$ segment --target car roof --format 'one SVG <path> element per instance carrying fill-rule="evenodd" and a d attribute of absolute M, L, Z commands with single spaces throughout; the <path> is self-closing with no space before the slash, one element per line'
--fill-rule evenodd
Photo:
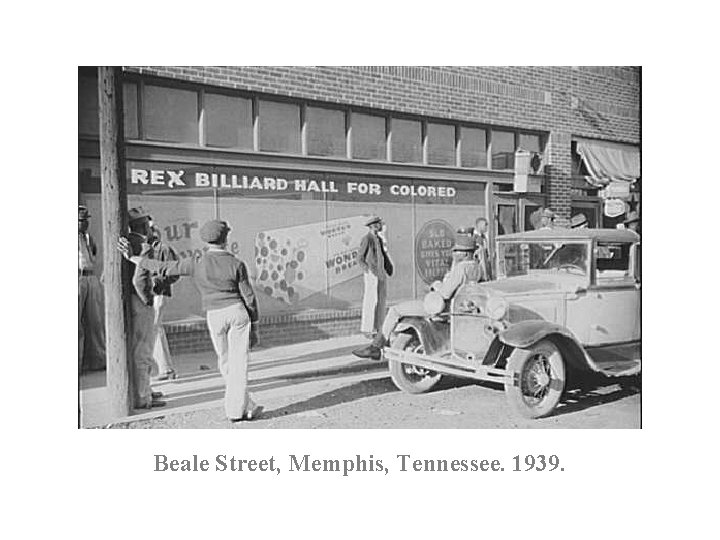
<path fill-rule="evenodd" d="M 550 240 L 554 241 L 567 239 L 568 240 L 594 240 L 606 242 L 637 242 L 641 239 L 637 233 L 628 229 L 603 229 L 581 228 L 572 229 L 560 228 L 555 228 L 551 229 L 536 230 L 497 236 L 497 240 Z"/>

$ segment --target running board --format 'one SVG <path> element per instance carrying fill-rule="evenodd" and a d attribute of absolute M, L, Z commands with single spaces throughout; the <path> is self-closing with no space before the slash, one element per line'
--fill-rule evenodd
<path fill-rule="evenodd" d="M 404 364 L 408 364 L 445 374 L 477 380 L 501 383 L 513 383 L 513 374 L 506 370 L 482 365 L 476 367 L 464 366 L 453 363 L 449 363 L 437 358 L 388 348 L 384 348 L 383 353 L 387 360 L 397 361 Z"/>

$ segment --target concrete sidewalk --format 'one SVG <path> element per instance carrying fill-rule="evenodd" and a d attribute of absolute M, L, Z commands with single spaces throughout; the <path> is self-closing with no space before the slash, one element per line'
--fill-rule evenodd
<path fill-rule="evenodd" d="M 298 391 L 298 386 L 335 378 L 352 376 L 365 377 L 370 372 L 385 371 L 386 364 L 356 358 L 351 354 L 352 350 L 369 342 L 360 335 L 262 349 L 252 352 L 249 369 L 249 379 L 250 389 L 254 396 Z M 104 371 L 84 374 L 80 380 L 81 427 L 101 427 L 116 423 L 153 418 L 178 413 L 221 407 L 224 394 L 224 385 L 217 367 L 216 355 L 212 352 L 179 355 L 173 356 L 178 379 L 153 383 L 153 389 L 164 393 L 165 406 L 144 411 L 113 421 L 110 412 Z"/>

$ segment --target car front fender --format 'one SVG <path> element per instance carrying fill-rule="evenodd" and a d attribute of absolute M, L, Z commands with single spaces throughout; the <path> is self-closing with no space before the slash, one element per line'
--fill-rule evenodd
<path fill-rule="evenodd" d="M 449 350 L 450 334 L 450 326 L 448 322 L 444 320 L 440 321 L 429 320 L 422 317 L 403 317 L 392 332 L 397 333 L 407 332 L 409 330 L 413 331 L 417 334 L 424 351 L 424 355 L 431 355 Z"/>
<path fill-rule="evenodd" d="M 526 349 L 545 338 L 551 337 L 561 349 L 564 358 L 575 368 L 583 370 L 599 371 L 594 363 L 576 337 L 566 328 L 560 325 L 541 320 L 530 320 L 517 323 L 498 335 L 498 339 L 503 343 L 515 348 Z"/>
<path fill-rule="evenodd" d="M 560 335 L 576 341 L 572 333 L 564 327 L 555 323 L 551 323 L 543 320 L 528 320 L 516 323 L 506 330 L 499 333 L 498 338 L 504 343 L 516 348 L 526 348 L 550 335 Z"/>

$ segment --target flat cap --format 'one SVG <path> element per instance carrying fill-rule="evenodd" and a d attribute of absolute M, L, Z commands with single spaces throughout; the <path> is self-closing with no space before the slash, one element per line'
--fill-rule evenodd
<path fill-rule="evenodd" d="M 78 207 L 78 219 L 81 220 L 85 220 L 91 217 L 88 210 L 86 206 L 80 205 Z"/>
<path fill-rule="evenodd" d="M 365 225 L 368 226 L 369 226 L 375 223 L 381 223 L 382 221 L 382 219 L 380 217 L 376 216 L 372 216 L 366 221 Z"/>
<path fill-rule="evenodd" d="M 205 223 L 200 230 L 200 237 L 202 241 L 212 244 L 220 244 L 224 243 L 230 230 L 227 222 L 219 220 L 212 220 Z"/>

